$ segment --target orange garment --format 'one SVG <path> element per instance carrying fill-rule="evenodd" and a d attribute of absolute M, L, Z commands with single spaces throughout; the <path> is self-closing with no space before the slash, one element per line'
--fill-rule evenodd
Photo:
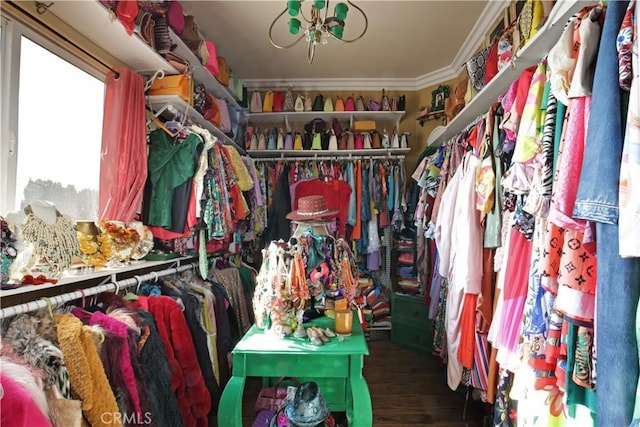
<path fill-rule="evenodd" d="M 488 334 L 493 315 L 493 308 L 494 302 L 493 295 L 493 291 L 495 284 L 495 276 L 493 268 L 494 249 L 488 248 L 483 248 L 483 271 L 481 292 L 477 300 L 476 314 L 477 319 L 476 326 L 477 332 L 481 334 Z"/>
<path fill-rule="evenodd" d="M 458 359 L 465 368 L 473 369 L 474 359 L 474 352 L 476 336 L 475 334 L 476 328 L 475 324 L 476 320 L 476 310 L 478 295 L 474 294 L 465 294 L 460 322 L 461 326 L 460 331 L 460 343 L 458 351 Z"/>

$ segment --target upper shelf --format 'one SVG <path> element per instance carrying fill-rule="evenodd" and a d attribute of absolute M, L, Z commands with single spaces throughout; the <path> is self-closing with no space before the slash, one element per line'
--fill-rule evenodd
<path fill-rule="evenodd" d="M 149 104 L 155 113 L 159 115 L 167 109 L 175 114 L 183 114 L 186 112 L 188 118 L 198 125 L 207 129 L 213 135 L 225 144 L 234 146 L 242 155 L 246 155 L 245 149 L 241 147 L 231 138 L 224 133 L 212 123 L 207 120 L 194 108 L 178 95 L 153 95 L 147 97 Z"/>
<path fill-rule="evenodd" d="M 48 10 L 131 69 L 143 75 L 150 75 L 159 69 L 168 74 L 175 74 L 179 71 L 172 66 L 167 61 L 135 34 L 129 35 L 120 20 L 115 17 L 111 11 L 106 8 L 98 1 L 56 1 Z"/>
<path fill-rule="evenodd" d="M 209 93 L 213 94 L 216 98 L 226 100 L 238 110 L 245 110 L 239 104 L 228 88 L 220 83 L 202 64 L 200 60 L 173 30 L 170 29 L 171 42 L 176 45 L 174 53 L 188 60 L 194 77 L 195 81 L 204 85 Z"/>
<path fill-rule="evenodd" d="M 573 0 L 557 1 L 544 24 L 524 47 L 518 51 L 514 57 L 513 66 L 502 69 L 465 107 L 461 112 L 450 121 L 447 126 L 437 126 L 427 140 L 427 145 L 440 145 L 461 132 L 467 126 L 487 111 L 490 105 L 497 100 L 500 95 L 506 92 L 509 86 L 522 72 L 526 68 L 536 64 L 547 55 L 549 51 L 557 42 L 569 18 L 583 7 L 593 5 L 594 1 Z"/>
<path fill-rule="evenodd" d="M 337 118 L 340 120 L 350 120 L 348 121 L 358 120 L 393 121 L 398 125 L 405 112 L 403 111 L 307 111 L 305 112 L 279 112 L 275 113 L 271 112 L 261 113 L 247 113 L 247 118 L 250 123 L 258 124 L 259 123 L 276 123 L 280 122 L 291 123 L 305 123 L 317 118 Z"/>

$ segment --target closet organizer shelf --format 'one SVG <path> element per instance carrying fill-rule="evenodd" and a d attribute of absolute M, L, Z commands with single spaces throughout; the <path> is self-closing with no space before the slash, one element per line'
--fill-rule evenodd
<path fill-rule="evenodd" d="M 170 36 L 172 41 L 176 46 L 173 52 L 189 61 L 191 71 L 196 82 L 203 84 L 209 93 L 213 94 L 216 98 L 226 100 L 238 110 L 244 111 L 244 108 L 239 105 L 238 102 L 227 87 L 222 84 L 203 66 L 200 60 L 173 30 L 170 27 Z"/>
<path fill-rule="evenodd" d="M 47 289 L 58 288 L 64 287 L 65 285 L 78 284 L 96 279 L 106 279 L 124 273 L 135 272 L 139 270 L 154 269 L 161 267 L 169 267 L 174 264 L 179 264 L 186 262 L 193 261 L 194 257 L 180 257 L 167 260 L 155 261 L 133 261 L 129 264 L 115 269 L 102 269 L 92 273 L 77 275 L 66 274 L 61 277 L 56 284 L 47 283 L 39 285 L 25 285 L 14 289 L 0 290 L 0 298 L 2 301 L 1 307 L 7 306 L 7 299 L 14 296 Z"/>
<path fill-rule="evenodd" d="M 48 8 L 49 11 L 128 67 L 140 74 L 149 75 L 160 69 L 167 74 L 177 74 L 178 70 L 172 66 L 135 33 L 129 36 L 120 20 L 116 19 L 112 12 L 107 9 L 98 1 L 57 1 Z"/>
<path fill-rule="evenodd" d="M 261 123 L 277 123 L 282 122 L 287 123 L 305 123 L 317 118 L 328 120 L 335 118 L 342 120 L 349 120 L 351 126 L 354 120 L 394 121 L 397 128 L 405 112 L 401 111 L 394 112 L 392 111 L 306 111 L 304 112 L 277 112 L 247 113 L 247 118 L 250 123 L 258 124 Z"/>
<path fill-rule="evenodd" d="M 158 114 L 167 109 L 172 107 L 180 113 L 186 113 L 188 118 L 198 125 L 208 130 L 223 143 L 229 145 L 233 145 L 242 155 L 246 155 L 245 149 L 241 147 L 232 139 L 224 133 L 212 123 L 208 121 L 196 110 L 182 98 L 178 95 L 151 95 L 147 96 L 148 102 L 154 112 Z"/>
<path fill-rule="evenodd" d="M 427 140 L 427 145 L 441 145 L 458 134 L 479 117 L 486 112 L 491 104 L 497 101 L 499 96 L 507 91 L 509 86 L 522 72 L 526 68 L 536 64 L 545 57 L 558 40 L 568 19 L 583 7 L 592 5 L 594 1 L 573 0 L 557 1 L 543 25 L 524 47 L 515 54 L 512 66 L 502 69 L 446 126 L 439 126 L 434 129 Z"/>

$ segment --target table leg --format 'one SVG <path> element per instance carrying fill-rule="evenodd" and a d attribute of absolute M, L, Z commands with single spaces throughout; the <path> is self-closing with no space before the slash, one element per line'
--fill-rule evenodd
<path fill-rule="evenodd" d="M 360 427 L 369 427 L 373 425 L 372 418 L 372 408 L 370 394 L 365 378 L 362 375 L 363 357 L 361 356 L 351 358 L 349 377 L 347 383 L 347 398 L 346 413 L 349 426 Z"/>
<path fill-rule="evenodd" d="M 242 406 L 243 396 L 246 378 L 244 377 L 233 376 L 228 382 L 223 391 L 219 404 L 218 415 L 217 417 L 219 426 L 230 427 L 242 427 Z"/>

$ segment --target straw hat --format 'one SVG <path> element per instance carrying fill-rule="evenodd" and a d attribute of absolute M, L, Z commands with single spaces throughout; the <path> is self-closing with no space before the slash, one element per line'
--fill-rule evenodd
<path fill-rule="evenodd" d="M 325 198 L 321 195 L 311 195 L 302 197 L 298 201 L 298 209 L 290 212 L 286 216 L 287 219 L 297 221 L 317 220 L 318 219 L 334 217 L 340 212 L 336 209 L 330 209 L 327 207 Z"/>

